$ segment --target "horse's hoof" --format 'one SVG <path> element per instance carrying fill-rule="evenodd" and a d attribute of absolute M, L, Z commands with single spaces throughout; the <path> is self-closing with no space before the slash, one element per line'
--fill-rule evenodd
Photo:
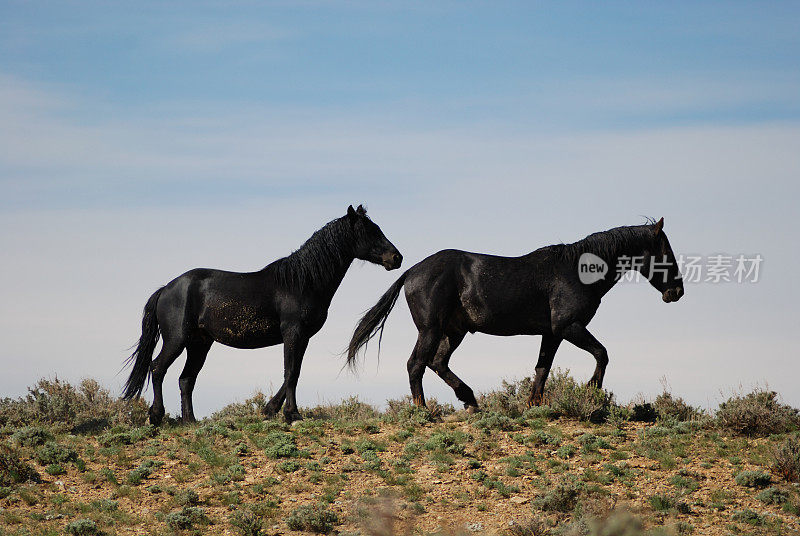
<path fill-rule="evenodd" d="M 298 412 L 295 412 L 291 413 L 285 413 L 284 415 L 285 421 L 286 419 L 287 424 L 291 424 L 295 422 L 303 420 L 303 419 L 302 415 Z"/>
<path fill-rule="evenodd" d="M 164 412 L 159 414 L 151 411 L 149 413 L 149 421 L 151 425 L 155 427 L 159 427 L 161 424 L 164 416 Z"/>
<path fill-rule="evenodd" d="M 262 410 L 262 414 L 263 414 L 265 418 L 272 418 L 277 414 L 278 410 L 275 408 L 268 406 L 267 406 Z"/>
<path fill-rule="evenodd" d="M 465 404 L 465 410 L 470 414 L 475 414 L 480 412 L 480 410 L 478 406 L 474 405 L 469 405 Z"/>
<path fill-rule="evenodd" d="M 543 402 L 543 397 L 540 395 L 536 395 L 538 396 L 533 396 L 527 400 L 527 408 L 538 407 L 536 406 L 541 406 Z"/>

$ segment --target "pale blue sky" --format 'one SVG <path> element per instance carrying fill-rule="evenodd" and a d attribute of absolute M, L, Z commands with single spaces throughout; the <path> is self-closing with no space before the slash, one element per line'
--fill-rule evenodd
<path fill-rule="evenodd" d="M 724 390 L 768 384 L 798 406 L 797 285 L 792 284 L 799 261 L 794 233 L 800 185 L 800 6 L 796 3 L 695 2 L 519 3 L 288 2 L 284 3 L 0 2 L 0 193 L 1 250 L 0 359 L 6 371 L 0 381 L 0 395 L 17 396 L 38 378 L 55 374 L 71 380 L 94 375 L 116 391 L 124 378 L 117 374 L 126 348 L 136 339 L 142 304 L 154 289 L 194 265 L 251 271 L 285 254 L 352 203 L 362 203 L 404 254 L 408 266 L 445 247 L 514 255 L 618 225 L 640 223 L 643 215 L 666 217 L 666 231 L 679 254 L 760 253 L 764 258 L 762 281 L 754 286 L 694 284 L 683 301 L 668 306 L 645 284 L 614 289 L 590 328 L 612 353 L 607 385 L 625 401 L 638 393 L 656 394 L 661 376 L 693 402 L 713 407 Z M 334 354 L 342 349 L 360 312 L 369 307 L 398 274 L 355 264 L 334 301 L 329 322 L 311 344 L 300 383 L 301 405 L 358 394 L 376 403 L 408 393 L 405 362 L 415 339 L 403 300 L 389 321 L 379 370 L 372 352 L 360 378 L 341 373 Z M 280 379 L 280 350 L 233 351 L 215 345 L 198 382 L 196 407 L 204 414 Z M 479 390 L 532 372 L 539 338 L 473 336 L 453 356 L 453 369 Z M 587 378 L 593 367 L 590 356 L 564 346 L 555 362 Z M 437 378 L 427 378 L 426 389 L 443 400 L 456 400 Z M 168 380 L 166 399 L 176 408 L 178 363 Z"/>

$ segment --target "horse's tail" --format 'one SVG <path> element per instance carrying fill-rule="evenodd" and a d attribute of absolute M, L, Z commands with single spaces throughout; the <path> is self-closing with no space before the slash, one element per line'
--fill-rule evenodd
<path fill-rule="evenodd" d="M 125 384 L 123 398 L 127 400 L 140 396 L 150 376 L 150 370 L 153 353 L 160 337 L 160 330 L 156 316 L 156 305 L 164 286 L 155 292 L 148 300 L 144 308 L 142 322 L 142 334 L 133 353 L 126 359 L 125 366 L 133 364 L 132 370 Z"/>
<path fill-rule="evenodd" d="M 359 350 L 367 344 L 374 336 L 380 332 L 380 336 L 378 342 L 378 350 L 380 353 L 380 344 L 383 333 L 383 329 L 388 317 L 398 298 L 407 276 L 408 270 L 399 277 L 399 278 L 383 295 L 379 300 L 376 305 L 366 312 L 358 323 L 348 347 L 347 364 L 350 368 L 356 368 L 356 356 Z"/>

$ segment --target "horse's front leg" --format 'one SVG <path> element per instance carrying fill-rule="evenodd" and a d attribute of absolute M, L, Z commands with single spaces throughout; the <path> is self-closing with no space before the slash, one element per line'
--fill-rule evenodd
<path fill-rule="evenodd" d="M 536 366 L 536 375 L 534 381 L 533 389 L 528 400 L 528 406 L 540 405 L 543 403 L 544 387 L 550 371 L 554 358 L 556 352 L 562 340 L 563 339 L 552 334 L 544 334 L 542 338 L 538 360 Z"/>
<path fill-rule="evenodd" d="M 282 330 L 284 345 L 284 378 L 285 396 L 286 400 L 283 410 L 284 416 L 287 422 L 291 422 L 302 419 L 297 407 L 296 398 L 296 388 L 298 381 L 303 358 L 306 349 L 310 338 L 302 334 L 299 328 L 295 326 L 288 326 Z"/>
<path fill-rule="evenodd" d="M 607 350 L 584 326 L 576 322 L 565 328 L 561 334 L 563 339 L 592 354 L 595 359 L 597 364 L 593 375 L 588 384 L 602 389 L 603 380 L 606 368 L 609 361 Z"/>

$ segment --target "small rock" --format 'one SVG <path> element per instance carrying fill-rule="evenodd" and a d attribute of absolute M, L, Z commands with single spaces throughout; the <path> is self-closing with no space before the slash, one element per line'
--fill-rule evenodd
<path fill-rule="evenodd" d="M 527 503 L 530 499 L 526 497 L 518 496 L 514 496 L 509 499 L 510 503 L 511 502 L 519 505 Z"/>
<path fill-rule="evenodd" d="M 484 527 L 482 523 L 476 522 L 478 523 L 469 523 L 465 524 L 465 529 L 471 532 L 479 532 L 483 531 Z"/>

